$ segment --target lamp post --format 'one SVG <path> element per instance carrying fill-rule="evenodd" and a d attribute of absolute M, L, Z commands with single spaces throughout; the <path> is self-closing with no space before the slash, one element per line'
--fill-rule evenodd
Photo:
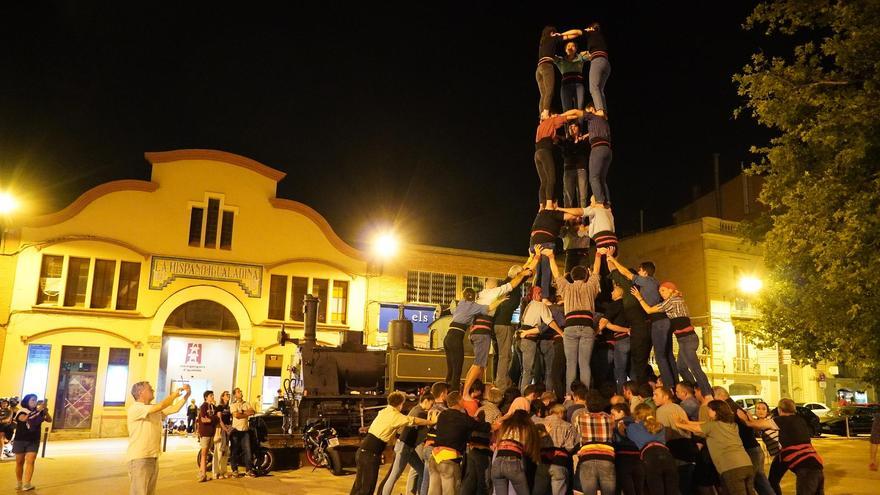
<path fill-rule="evenodd" d="M 5 253 L 5 239 L 8 221 L 9 217 L 19 208 L 19 202 L 15 197 L 6 191 L 0 193 L 0 253 Z"/>
<path fill-rule="evenodd" d="M 368 262 L 366 277 L 366 289 L 364 309 L 364 322 L 365 340 L 368 328 L 369 316 L 369 306 L 377 301 L 370 300 L 370 279 L 382 275 L 385 262 L 392 259 L 398 253 L 400 244 L 399 240 L 396 234 L 391 231 L 384 231 L 375 234 L 370 243 L 370 259 Z"/>

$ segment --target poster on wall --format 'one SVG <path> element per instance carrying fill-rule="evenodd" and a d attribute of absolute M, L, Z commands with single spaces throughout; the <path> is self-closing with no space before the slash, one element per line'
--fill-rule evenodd
<path fill-rule="evenodd" d="M 167 393 L 185 383 L 189 384 L 192 390 L 191 399 L 195 399 L 197 406 L 203 402 L 203 393 L 207 390 L 213 390 L 217 401 L 223 391 L 232 391 L 237 360 L 238 340 L 228 339 L 180 336 L 165 336 L 163 340 L 163 344 L 160 362 L 160 388 L 158 397 L 163 397 Z M 172 417 L 186 419 L 186 406 Z"/>
<path fill-rule="evenodd" d="M 412 322 L 413 326 L 413 333 L 417 335 L 428 335 L 430 324 L 434 321 L 436 308 L 433 306 L 411 305 L 404 306 L 404 317 Z M 389 321 L 396 320 L 399 316 L 399 305 L 392 303 L 380 303 L 379 322 L 379 332 L 387 332 Z"/>

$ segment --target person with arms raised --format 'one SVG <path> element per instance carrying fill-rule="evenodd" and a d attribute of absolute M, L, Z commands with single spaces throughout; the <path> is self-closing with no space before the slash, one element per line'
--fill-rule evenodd
<path fill-rule="evenodd" d="M 175 389 L 159 403 L 152 404 L 156 394 L 148 381 L 134 383 L 131 390 L 131 394 L 135 401 L 127 410 L 127 424 L 129 435 L 129 441 L 126 457 L 128 464 L 130 483 L 129 495 L 155 495 L 158 475 L 158 458 L 161 451 L 161 443 L 164 418 L 180 411 L 187 402 L 191 394 L 190 384 L 184 384 L 180 389 Z"/>

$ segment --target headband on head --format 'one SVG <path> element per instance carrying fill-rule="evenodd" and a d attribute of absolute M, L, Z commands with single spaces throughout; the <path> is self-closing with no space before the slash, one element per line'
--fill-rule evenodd
<path fill-rule="evenodd" d="M 678 290 L 677 286 L 672 282 L 670 281 L 666 281 L 662 283 L 661 282 L 660 286 L 671 290 L 676 291 Z"/>

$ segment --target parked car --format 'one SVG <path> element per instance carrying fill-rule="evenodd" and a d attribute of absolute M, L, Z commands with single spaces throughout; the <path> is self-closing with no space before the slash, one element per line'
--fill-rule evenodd
<path fill-rule="evenodd" d="M 826 433 L 840 435 L 847 435 L 847 421 L 849 424 L 849 433 L 853 435 L 866 433 L 870 434 L 874 415 L 880 413 L 880 405 L 861 405 L 857 406 L 845 406 L 828 414 L 821 424 L 821 432 Z"/>
<path fill-rule="evenodd" d="M 743 409 L 753 416 L 755 415 L 755 405 L 759 402 L 765 402 L 761 396 L 755 395 L 732 395 L 731 398 L 733 400 Z"/>
<path fill-rule="evenodd" d="M 810 402 L 796 405 L 809 409 L 821 419 L 827 416 L 831 411 L 824 403 L 814 402 Z"/>

